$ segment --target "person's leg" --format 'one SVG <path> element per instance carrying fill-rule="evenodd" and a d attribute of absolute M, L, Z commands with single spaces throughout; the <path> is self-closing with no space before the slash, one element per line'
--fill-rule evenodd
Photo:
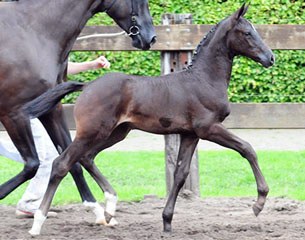
<path fill-rule="evenodd" d="M 32 178 L 25 192 L 20 200 L 17 205 L 16 216 L 32 216 L 39 207 L 47 187 L 52 167 L 53 160 L 58 156 L 58 154 L 51 140 L 48 135 L 43 126 L 38 119 L 31 120 L 31 125 L 33 133 L 36 148 L 40 161 L 40 165 L 38 170 L 34 178 Z"/>

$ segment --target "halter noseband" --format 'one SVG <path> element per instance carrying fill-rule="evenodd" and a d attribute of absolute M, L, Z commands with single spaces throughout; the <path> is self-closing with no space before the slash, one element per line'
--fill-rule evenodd
<path fill-rule="evenodd" d="M 132 10 L 131 15 L 131 19 L 132 25 L 129 29 L 129 31 L 128 35 L 131 36 L 135 36 L 140 34 L 140 29 L 138 25 L 137 26 L 136 15 L 134 11 L 134 5 L 133 0 L 131 0 Z M 116 1 L 117 0 L 113 0 L 109 6 L 105 9 L 105 12 L 108 13 L 108 12 L 114 5 Z"/>

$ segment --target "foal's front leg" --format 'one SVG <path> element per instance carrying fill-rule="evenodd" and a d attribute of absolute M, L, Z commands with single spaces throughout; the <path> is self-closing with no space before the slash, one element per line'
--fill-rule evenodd
<path fill-rule="evenodd" d="M 248 160 L 253 171 L 256 180 L 258 193 L 258 198 L 256 202 L 253 207 L 254 214 L 257 216 L 262 210 L 264 206 L 269 189 L 260 169 L 257 160 L 257 156 L 254 150 L 251 145 L 247 142 L 239 138 L 233 134 L 228 131 L 221 123 L 212 125 L 208 131 L 207 135 L 202 139 L 205 139 L 219 144 L 225 147 L 236 150 L 238 152 L 245 158 Z"/>
<path fill-rule="evenodd" d="M 174 210 L 175 205 L 178 194 L 180 190 L 184 184 L 189 172 L 191 161 L 194 151 L 197 145 L 199 139 L 193 136 L 181 135 L 180 147 L 179 150 L 176 167 L 174 175 L 174 183 L 169 194 L 167 202 L 163 212 L 163 224 L 165 232 L 171 232 L 171 224 L 173 216 Z"/>

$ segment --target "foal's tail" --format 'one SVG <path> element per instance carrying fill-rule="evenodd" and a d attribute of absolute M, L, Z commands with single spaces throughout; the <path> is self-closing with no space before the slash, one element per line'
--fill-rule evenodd
<path fill-rule="evenodd" d="M 68 94 L 73 92 L 82 90 L 86 85 L 85 83 L 76 82 L 70 81 L 66 82 L 64 82 L 57 85 L 53 88 L 47 91 L 38 97 L 36 98 L 24 105 L 23 110 L 32 118 L 36 118 L 41 116 L 49 112 L 58 104 L 60 100 Z"/>

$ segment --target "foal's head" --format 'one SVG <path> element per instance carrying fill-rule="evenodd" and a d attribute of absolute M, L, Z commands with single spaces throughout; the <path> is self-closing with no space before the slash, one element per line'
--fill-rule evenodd
<path fill-rule="evenodd" d="M 269 67 L 273 65 L 275 61 L 275 58 L 270 48 L 265 44 L 256 30 L 252 24 L 247 20 L 243 17 L 247 11 L 249 7 L 244 4 L 241 8 L 227 19 L 227 23 L 230 28 L 228 32 L 227 39 L 227 44 L 233 55 L 242 55 L 250 58 L 257 62 L 261 63 L 265 67 Z"/>
<path fill-rule="evenodd" d="M 132 39 L 132 45 L 137 48 L 145 50 L 149 49 L 156 41 L 156 35 L 149 9 L 148 4 L 148 0 L 103 0 L 100 8 L 108 14 L 121 28 L 125 30 Z"/>

